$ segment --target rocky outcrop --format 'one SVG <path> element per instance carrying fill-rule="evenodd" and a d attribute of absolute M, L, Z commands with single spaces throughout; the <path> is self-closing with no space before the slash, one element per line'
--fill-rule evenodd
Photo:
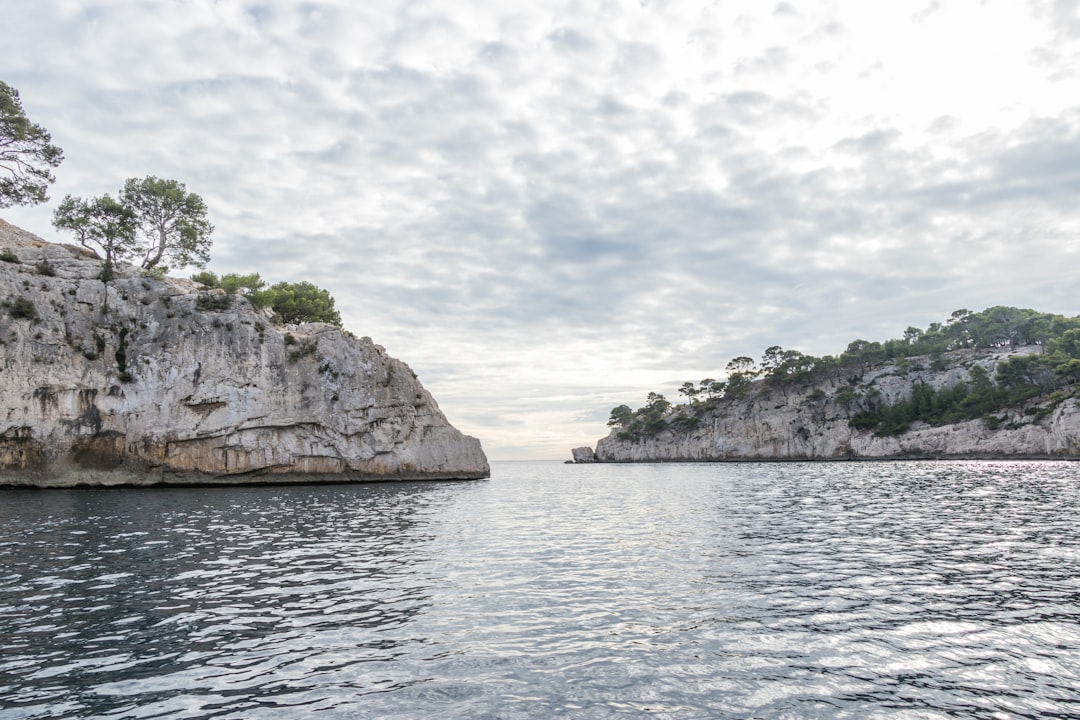
<path fill-rule="evenodd" d="M 949 354 L 947 366 L 934 371 L 927 357 L 888 363 L 838 373 L 808 385 L 773 385 L 757 380 L 743 399 L 724 401 L 695 419 L 696 427 L 679 431 L 670 427 L 649 438 L 620 439 L 616 430 L 599 442 L 594 453 L 598 462 L 857 459 L 864 458 L 998 458 L 1003 457 L 1080 458 L 1080 405 L 1076 397 L 1050 396 L 1002 410 L 989 417 L 940 426 L 914 422 L 908 431 L 896 436 L 878 436 L 871 430 L 853 428 L 848 422 L 861 408 L 841 391 L 855 386 L 890 405 L 910 397 L 913 385 L 919 380 L 939 390 L 970 379 L 971 369 L 980 365 L 992 379 L 998 362 L 1013 355 L 1041 352 L 1039 345 L 1009 349 L 955 351 Z M 671 419 L 690 414 L 688 407 L 674 409 Z"/>
<path fill-rule="evenodd" d="M 572 458 L 574 463 L 594 463 L 598 461 L 594 450 L 590 447 L 585 446 L 572 449 Z"/>
<path fill-rule="evenodd" d="M 101 281 L 102 262 L 83 248 L 49 243 L 0 220 L 0 484 L 46 486 L 183 483 L 208 484 L 483 478 L 490 470 L 479 442 L 452 427 L 409 367 L 372 342 L 326 324 L 275 325 L 269 312 L 254 309 L 246 300 L 181 279 L 147 277 L 131 267 L 118 268 L 110 281 Z"/>

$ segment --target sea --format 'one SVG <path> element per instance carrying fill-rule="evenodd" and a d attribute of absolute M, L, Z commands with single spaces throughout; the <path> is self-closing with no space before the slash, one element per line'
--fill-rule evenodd
<path fill-rule="evenodd" d="M 557 462 L 497 462 L 483 481 L 291 486 L 0 491 L 0 718 L 198 718 L 203 719 L 372 718 L 1080 718 L 1080 462 L 927 461 L 901 462 L 633 464 L 568 465 Z"/>

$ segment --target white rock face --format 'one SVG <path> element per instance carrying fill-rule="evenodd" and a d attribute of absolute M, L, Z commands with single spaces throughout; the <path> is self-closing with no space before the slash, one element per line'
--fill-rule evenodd
<path fill-rule="evenodd" d="M 913 358 L 909 368 L 890 362 L 858 370 L 811 385 L 770 389 L 758 380 L 745 400 L 726 402 L 702 417 L 701 425 L 687 432 L 662 431 L 654 437 L 637 440 L 619 440 L 615 431 L 598 443 L 595 453 L 599 462 L 850 459 L 863 458 L 1029 457 L 1080 458 L 1080 405 L 1075 397 L 1020 406 L 996 413 L 996 430 L 982 419 L 935 427 L 915 422 L 907 433 L 894 437 L 876 437 L 872 431 L 852 429 L 847 422 L 859 407 L 836 400 L 837 391 L 851 383 L 866 388 L 876 388 L 887 405 L 910 397 L 912 385 L 920 380 L 936 388 L 949 387 L 970 378 L 970 369 L 979 364 L 993 376 L 998 361 L 1014 355 L 1040 352 L 1040 346 L 1011 349 L 950 352 L 947 367 L 938 371 L 928 369 L 929 358 Z"/>
<path fill-rule="evenodd" d="M 452 427 L 407 365 L 388 356 L 382 347 L 325 324 L 278 326 L 246 301 L 186 280 L 146 278 L 132 268 L 120 268 L 108 284 L 98 279 L 103 263 L 79 247 L 51 244 L 0 220 L 0 260 L 5 248 L 21 262 L 0 261 L 0 473 L 0 484 L 47 486 L 180 483 L 213 484 L 418 479 L 464 479 L 488 477 L 490 468 L 479 442 Z"/>
<path fill-rule="evenodd" d="M 596 454 L 592 448 L 585 446 L 572 449 L 572 456 L 574 463 L 593 463 L 597 462 Z"/>

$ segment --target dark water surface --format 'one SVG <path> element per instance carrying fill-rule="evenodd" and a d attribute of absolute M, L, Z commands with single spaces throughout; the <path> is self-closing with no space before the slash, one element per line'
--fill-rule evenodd
<path fill-rule="evenodd" d="M 461 483 L 197 489 L 10 491 L 0 492 L 0 718 L 295 718 L 317 710 L 325 718 L 597 718 L 649 716 L 675 718 L 1080 718 L 1080 464 L 1041 462 L 893 463 L 570 466 L 554 463 L 496 463 L 491 481 Z"/>

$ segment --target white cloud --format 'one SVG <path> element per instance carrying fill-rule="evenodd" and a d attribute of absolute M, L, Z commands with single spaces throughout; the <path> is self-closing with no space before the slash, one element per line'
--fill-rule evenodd
<path fill-rule="evenodd" d="M 213 270 L 261 272 L 267 279 L 308 279 L 332 290 L 352 331 L 372 337 L 413 366 L 455 424 L 481 437 L 492 457 L 556 457 L 603 434 L 607 409 L 655 389 L 672 395 L 683 380 L 720 375 L 727 360 L 777 343 L 817 354 L 837 352 L 856 336 L 879 340 L 945 317 L 955 308 L 1013 304 L 1076 314 L 1077 222 L 1072 211 L 1080 179 L 1080 116 L 1075 71 L 1080 33 L 1073 32 L 1076 2 L 1045 0 L 1027 6 L 996 0 L 887 6 L 827 1 L 795 4 L 537 3 L 510 10 L 487 2 L 108 1 L 18 3 L 8 0 L 5 81 L 20 89 L 30 116 L 50 129 L 67 154 L 52 195 L 115 193 L 126 177 L 150 174 L 177 178 L 207 199 L 217 228 Z M 5 218 L 49 238 L 50 207 L 5 211 Z"/>

